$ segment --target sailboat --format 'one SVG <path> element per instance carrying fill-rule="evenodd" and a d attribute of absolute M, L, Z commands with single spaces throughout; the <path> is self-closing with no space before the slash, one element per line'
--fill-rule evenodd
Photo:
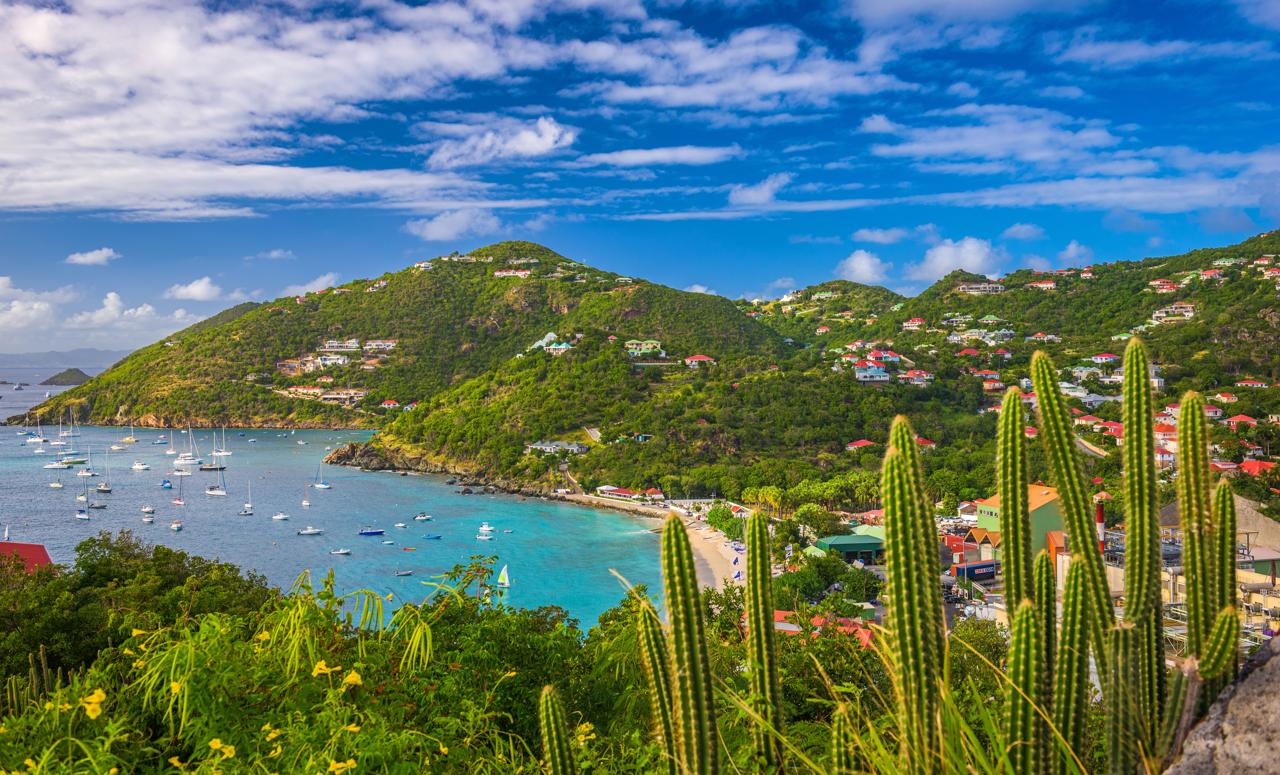
<path fill-rule="evenodd" d="M 123 444 L 129 444 L 136 443 L 137 439 L 134 434 L 134 426 L 131 422 L 129 435 L 128 435 L 120 440 Z"/>
<path fill-rule="evenodd" d="M 104 481 L 99 483 L 96 488 L 97 492 L 104 493 L 112 493 L 112 488 L 110 484 L 109 452 L 104 460 L 104 472 L 105 476 Z"/>
<path fill-rule="evenodd" d="M 48 469 L 63 470 L 71 468 L 71 465 L 61 460 L 43 464 L 43 469 Z"/>
<path fill-rule="evenodd" d="M 183 486 L 183 480 L 179 478 L 179 487 L 177 496 L 172 499 L 171 503 L 178 506 L 185 506 L 186 502 L 182 495 Z"/>
<path fill-rule="evenodd" d="M 69 407 L 68 414 L 69 428 L 65 429 L 61 428 L 61 419 L 60 424 L 59 437 L 62 438 L 73 437 L 77 437 L 81 434 L 76 430 L 74 415 Z"/>
<path fill-rule="evenodd" d="M 315 489 L 324 490 L 332 489 L 332 485 L 328 482 L 320 477 L 321 464 L 317 468 L 315 478 L 312 485 Z"/>
<path fill-rule="evenodd" d="M 304 485 L 304 492 L 303 497 L 300 504 L 304 507 L 308 507 L 312 504 L 307 497 L 306 491 L 306 487 L 311 485 Z"/>
<path fill-rule="evenodd" d="M 211 484 L 206 486 L 205 491 L 205 496 L 220 496 L 225 497 L 227 494 L 225 487 L 225 474 L 221 471 L 219 471 L 219 482 L 216 484 Z"/>
<path fill-rule="evenodd" d="M 37 416 L 37 428 L 34 434 L 28 435 L 24 442 L 27 444 L 43 444 L 48 441 L 43 436 L 42 428 L 41 428 L 39 416 Z"/>
<path fill-rule="evenodd" d="M 244 504 L 242 509 L 239 513 L 240 516 L 248 516 L 253 514 L 252 493 L 251 480 L 248 485 L 249 496 Z"/>
<path fill-rule="evenodd" d="M 147 515 L 154 514 L 155 510 L 153 506 L 149 505 L 145 505 L 141 507 L 141 512 Z"/>
<path fill-rule="evenodd" d="M 91 518 L 86 509 L 77 509 L 75 516 L 77 520 L 87 521 Z"/>
<path fill-rule="evenodd" d="M 500 571 L 497 578 L 496 585 L 501 588 L 509 588 L 511 584 L 507 565 L 504 565 Z"/>
<path fill-rule="evenodd" d="M 195 444 L 194 434 L 191 430 L 189 422 L 187 431 L 188 439 L 188 450 L 178 454 L 174 464 L 176 466 L 193 466 L 198 465 L 202 462 L 197 456 L 197 450 Z"/>
<path fill-rule="evenodd" d="M 226 437 L 225 433 L 226 429 L 223 425 L 222 432 L 222 437 L 221 444 L 212 451 L 212 456 L 217 457 L 223 457 L 232 455 L 232 451 L 227 448 Z"/>
<path fill-rule="evenodd" d="M 97 476 L 96 472 L 92 470 L 92 452 L 90 447 L 87 454 L 86 467 L 77 472 L 77 476 L 84 477 L 92 477 Z"/>
<path fill-rule="evenodd" d="M 49 482 L 48 484 L 49 488 L 56 489 L 63 489 L 64 485 L 60 479 L 58 480 Z"/>

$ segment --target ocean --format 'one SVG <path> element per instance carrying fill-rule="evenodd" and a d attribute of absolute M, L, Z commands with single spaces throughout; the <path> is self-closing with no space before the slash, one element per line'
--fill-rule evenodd
<path fill-rule="evenodd" d="M 554 501 L 508 495 L 462 495 L 441 476 L 368 472 L 320 463 L 330 448 L 368 437 L 368 432 L 247 430 L 226 430 L 231 457 L 212 458 L 214 431 L 195 430 L 196 448 L 205 462 L 224 462 L 227 497 L 205 496 L 205 486 L 218 481 L 219 473 L 193 470 L 190 477 L 171 477 L 173 456 L 165 455 L 167 445 L 152 444 L 161 431 L 137 428 L 138 443 L 108 454 L 106 449 L 128 434 L 128 429 L 88 427 L 64 446 L 25 444 L 16 427 L 0 428 L 0 522 L 9 526 L 11 540 L 44 543 L 55 562 L 71 562 L 78 542 L 102 531 L 129 530 L 145 541 L 225 561 L 262 573 L 272 584 L 287 589 L 305 571 L 318 582 L 331 568 L 340 593 L 363 588 L 413 601 L 426 596 L 431 578 L 476 555 L 496 555 L 495 569 L 507 564 L 512 583 L 505 600 L 520 607 L 555 605 L 565 608 L 587 628 L 626 592 L 612 572 L 659 591 L 659 539 L 655 520 Z M 90 453 L 97 477 L 76 477 L 76 470 L 48 470 L 41 467 L 72 446 L 82 454 Z M 76 520 L 76 496 L 88 481 L 90 499 L 108 504 L 105 510 L 90 510 L 90 521 Z M 187 434 L 169 431 L 175 450 L 187 450 Z M 384 537 L 356 535 L 365 525 L 386 530 Z M 236 516 L 251 491 L 254 516 Z M 494 528 L 493 540 L 476 540 L 484 521 Z M 113 492 L 99 495 L 92 489 L 108 475 Z M 142 522 L 144 504 L 155 507 L 155 523 Z M 311 525 L 325 534 L 301 537 L 296 531 Z M 309 486 L 319 477 L 333 485 L 327 490 Z M 150 471 L 132 471 L 135 459 L 151 465 Z M 47 440 L 57 440 L 57 426 L 44 429 Z M 181 486 L 185 507 L 171 504 Z M 338 547 L 352 550 L 348 557 L 329 554 Z M 175 518 L 184 524 L 179 533 L 168 527 Z M 431 521 L 412 520 L 421 511 L 433 516 Z M 160 488 L 165 477 L 173 482 L 173 491 Z M 288 521 L 272 520 L 277 511 L 289 515 Z M 59 480 L 65 488 L 52 490 L 47 483 Z"/>

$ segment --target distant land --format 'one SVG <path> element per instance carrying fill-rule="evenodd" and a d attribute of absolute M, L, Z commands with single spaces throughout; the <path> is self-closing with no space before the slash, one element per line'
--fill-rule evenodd
<path fill-rule="evenodd" d="M 43 386 L 74 386 L 83 384 L 89 380 L 91 376 L 78 368 L 68 368 L 46 379 L 39 384 Z"/>
<path fill-rule="evenodd" d="M 130 354 L 131 350 L 107 350 L 92 348 L 78 348 L 73 350 L 61 351 L 14 353 L 0 353 L 0 366 L 12 368 L 66 368 L 72 366 L 83 369 L 104 369 L 113 365 Z"/>

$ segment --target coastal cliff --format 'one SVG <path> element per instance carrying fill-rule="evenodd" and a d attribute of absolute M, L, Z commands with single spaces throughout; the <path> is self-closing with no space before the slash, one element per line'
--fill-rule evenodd
<path fill-rule="evenodd" d="M 368 442 L 352 442 L 335 449 L 324 458 L 324 463 L 358 468 L 371 471 L 387 471 L 440 474 L 456 477 L 459 487 L 478 489 L 486 488 L 509 493 L 536 496 L 551 495 L 555 488 L 548 482 L 530 482 L 494 476 L 477 465 L 427 454 L 412 452 L 390 439 L 381 437 Z"/>

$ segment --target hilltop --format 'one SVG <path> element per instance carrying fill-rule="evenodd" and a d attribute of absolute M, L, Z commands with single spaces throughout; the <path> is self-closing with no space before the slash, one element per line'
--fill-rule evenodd
<path fill-rule="evenodd" d="M 382 425 L 391 413 L 495 368 L 539 343 L 568 342 L 582 335 L 660 341 L 667 350 L 682 356 L 708 351 L 723 359 L 778 352 L 780 336 L 742 315 L 727 299 L 682 291 L 596 269 L 529 242 L 503 242 L 297 297 L 239 305 L 135 352 L 99 376 L 40 405 L 33 411 L 49 419 L 70 414 L 85 422 L 151 425 L 186 424 L 316 427 Z"/>
<path fill-rule="evenodd" d="M 68 368 L 38 383 L 43 386 L 72 386 L 81 385 L 92 378 L 79 368 Z"/>

